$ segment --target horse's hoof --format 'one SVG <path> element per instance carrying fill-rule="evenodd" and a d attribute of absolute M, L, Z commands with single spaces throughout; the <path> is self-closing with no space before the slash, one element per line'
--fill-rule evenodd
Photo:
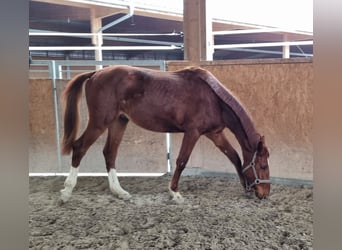
<path fill-rule="evenodd" d="M 71 195 L 72 194 L 68 191 L 64 189 L 59 191 L 61 192 L 61 194 L 60 198 L 61 202 L 65 203 L 70 199 Z"/>
<path fill-rule="evenodd" d="M 171 190 L 170 189 L 170 193 L 172 197 L 172 200 L 179 204 L 180 204 L 184 203 L 184 199 L 180 193 L 179 192 L 175 192 Z"/>
<path fill-rule="evenodd" d="M 131 199 L 132 196 L 127 192 L 125 193 L 119 194 L 118 197 L 123 200 L 127 200 Z"/>

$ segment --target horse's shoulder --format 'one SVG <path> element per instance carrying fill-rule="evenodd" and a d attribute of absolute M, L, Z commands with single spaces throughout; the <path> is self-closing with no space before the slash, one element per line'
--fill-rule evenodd
<path fill-rule="evenodd" d="M 183 69 L 178 70 L 174 72 L 175 74 L 180 75 L 187 79 L 192 78 L 198 78 L 198 77 L 202 78 L 208 74 L 208 71 L 200 67 L 196 66 L 190 66 Z"/>
<path fill-rule="evenodd" d="M 202 72 L 206 72 L 206 70 L 205 69 L 198 66 L 190 66 L 186 67 L 175 72 L 184 72 L 195 73 Z"/>

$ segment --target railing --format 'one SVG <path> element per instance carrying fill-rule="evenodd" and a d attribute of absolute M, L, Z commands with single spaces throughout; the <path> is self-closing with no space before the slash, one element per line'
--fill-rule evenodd
<path fill-rule="evenodd" d="M 29 51 L 97 51 L 100 59 L 102 56 L 102 51 L 126 51 L 143 50 L 148 51 L 159 50 L 157 51 L 166 50 L 184 50 L 184 45 L 183 43 L 168 41 L 158 41 L 138 38 L 141 36 L 183 36 L 183 33 L 177 33 L 143 34 L 105 33 L 78 33 L 39 31 L 32 31 L 29 34 L 29 36 L 47 36 L 51 37 L 58 36 L 67 37 L 94 38 L 95 40 L 102 39 L 149 44 L 149 46 L 103 46 L 99 45 L 89 46 L 29 46 Z M 309 53 L 304 53 L 299 46 L 313 46 L 313 39 L 309 39 L 302 41 L 283 41 L 261 42 L 234 44 L 213 44 L 212 47 L 213 51 L 221 49 L 229 50 L 275 54 L 283 54 L 286 58 L 291 56 L 304 57 L 313 57 L 313 54 Z M 254 34 L 261 33 L 284 32 L 306 35 L 311 35 L 311 33 L 303 32 L 298 32 L 281 29 L 267 28 L 263 29 L 251 29 L 243 30 L 221 31 L 216 31 L 212 32 L 213 36 L 228 35 Z M 282 51 L 260 50 L 260 48 L 268 48 L 271 47 L 282 47 L 288 49 L 288 55 L 285 56 Z M 290 52 L 290 46 L 296 46 L 301 51 L 300 53 Z"/>

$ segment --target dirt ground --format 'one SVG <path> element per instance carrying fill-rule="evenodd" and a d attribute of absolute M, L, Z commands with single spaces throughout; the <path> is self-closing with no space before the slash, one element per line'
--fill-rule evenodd
<path fill-rule="evenodd" d="M 182 176 L 180 180 L 180 189 L 185 199 L 184 203 L 178 204 L 171 200 L 167 187 L 171 177 L 167 175 L 162 177 L 123 177 L 119 178 L 123 188 L 131 193 L 132 199 L 128 201 L 124 201 L 117 198 L 110 193 L 106 177 L 79 177 L 77 185 L 70 200 L 64 204 L 59 203 L 59 190 L 63 188 L 64 177 L 30 177 L 29 202 L 29 249 L 216 249 L 313 249 L 313 190 L 311 186 L 289 186 L 272 184 L 271 197 L 265 200 L 260 200 L 246 197 L 237 179 L 224 176 L 215 177 L 193 176 Z"/>

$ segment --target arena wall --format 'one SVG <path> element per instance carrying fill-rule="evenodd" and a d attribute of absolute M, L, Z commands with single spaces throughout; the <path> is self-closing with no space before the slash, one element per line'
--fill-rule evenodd
<path fill-rule="evenodd" d="M 311 59 L 271 59 L 269 60 L 252 60 L 204 62 L 198 65 L 210 71 L 240 99 L 254 119 L 258 131 L 265 136 L 271 155 L 270 159 L 271 175 L 275 177 L 280 177 L 313 180 L 313 152 L 312 137 L 313 103 L 313 64 Z M 46 79 L 30 79 L 29 94 L 29 113 L 30 133 L 29 162 L 30 172 L 68 172 L 71 159 L 71 155 L 62 157 L 62 169 L 57 169 L 57 160 L 52 80 Z M 119 172 L 165 172 L 167 168 L 166 155 L 165 134 L 149 132 L 129 123 L 128 127 L 119 150 L 117 166 Z M 188 167 L 204 169 L 211 171 L 235 172 L 234 168 L 221 152 L 206 138 L 201 138 L 196 146 L 189 162 Z M 105 172 L 105 167 L 102 151 L 106 137 L 106 132 L 89 150 L 81 165 L 80 172 Z M 179 150 L 182 134 L 174 134 L 172 138 L 172 149 L 171 154 L 173 166 Z M 167 62 L 167 70 L 175 70 L 190 66 L 190 62 L 181 61 Z M 81 132 L 86 124 L 87 118 L 87 112 L 84 99 L 83 98 L 81 111 L 82 117 Z M 57 92 L 59 96 L 67 81 L 63 80 L 57 80 Z M 226 133 L 235 148 L 240 149 L 234 137 L 227 129 Z M 62 135 L 63 123 L 60 115 L 59 119 L 61 126 L 60 135 Z M 62 114 L 62 108 L 59 104 L 59 113 Z"/>

